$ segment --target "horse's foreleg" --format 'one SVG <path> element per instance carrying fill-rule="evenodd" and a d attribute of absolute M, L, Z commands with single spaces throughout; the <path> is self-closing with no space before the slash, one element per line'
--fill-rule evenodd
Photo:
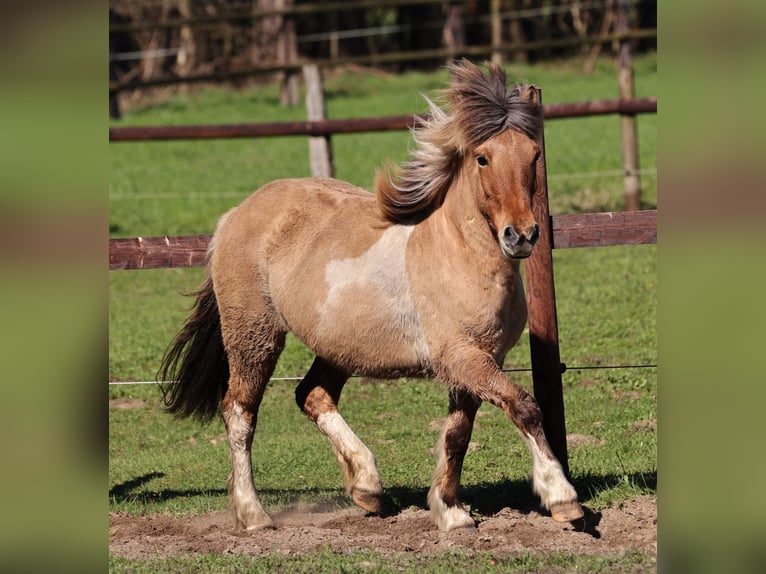
<path fill-rule="evenodd" d="M 528 432 L 529 429 L 520 429 L 533 457 L 533 490 L 539 496 L 544 507 L 550 510 L 552 518 L 559 522 L 569 522 L 583 517 L 584 513 L 579 503 L 576 491 L 566 478 L 560 463 L 553 454 L 540 425 L 535 427 L 532 432 Z"/>
<path fill-rule="evenodd" d="M 540 497 L 542 505 L 550 511 L 553 519 L 560 522 L 571 521 L 582 517 L 584 513 L 577 500 L 577 493 L 564 474 L 562 466 L 553 453 L 545 436 L 542 424 L 542 414 L 535 399 L 520 387 L 512 383 L 503 375 L 498 373 L 507 389 L 501 396 L 497 404 L 504 410 L 518 428 L 527 444 L 533 459 L 532 483 L 534 492 Z M 503 386 L 498 384 L 493 386 Z"/>
<path fill-rule="evenodd" d="M 379 512 L 382 492 L 382 485 L 374 455 L 350 428 L 338 411 L 338 403 L 342 389 L 348 377 L 347 374 L 331 366 L 318 356 L 306 376 L 296 389 L 296 401 L 303 412 L 315 423 L 318 428 L 329 440 L 342 470 L 346 490 L 356 504 L 368 512 Z"/>
<path fill-rule="evenodd" d="M 542 414 L 536 400 L 520 387 L 509 381 L 489 355 L 477 350 L 461 355 L 461 365 L 451 374 L 464 381 L 468 380 L 481 381 L 466 387 L 480 398 L 502 409 L 518 428 L 529 448 L 533 459 L 533 468 L 532 477 L 533 489 L 540 498 L 543 506 L 549 509 L 554 520 L 561 522 L 571 521 L 582 517 L 584 513 L 578 502 L 577 493 L 564 474 L 562 466 L 553 453 L 545 436 L 542 424 Z"/>
<path fill-rule="evenodd" d="M 459 500 L 460 480 L 463 462 L 469 443 L 476 413 L 481 403 L 476 397 L 462 390 L 452 388 L 450 395 L 449 412 L 436 448 L 438 460 L 428 497 L 429 506 L 434 520 L 440 530 L 447 531 L 459 528 L 475 528 L 475 522 L 461 504 Z"/>

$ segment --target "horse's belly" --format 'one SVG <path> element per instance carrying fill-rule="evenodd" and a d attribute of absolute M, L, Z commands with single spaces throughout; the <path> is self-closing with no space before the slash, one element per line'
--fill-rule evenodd
<path fill-rule="evenodd" d="M 343 308 L 326 310 L 323 319 L 313 332 L 304 337 L 297 333 L 317 354 L 355 374 L 379 377 L 396 376 L 424 371 L 428 363 L 428 348 L 417 317 L 401 309 L 372 309 L 365 305 L 354 306 L 351 301 Z"/>

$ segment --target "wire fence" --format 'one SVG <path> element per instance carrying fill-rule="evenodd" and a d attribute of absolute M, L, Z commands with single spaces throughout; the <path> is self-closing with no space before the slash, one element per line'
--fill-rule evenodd
<path fill-rule="evenodd" d="M 561 372 L 588 370 L 599 370 L 638 369 L 657 368 L 657 364 L 613 365 L 595 365 L 567 366 L 564 362 L 561 365 Z M 177 384 L 172 381 L 111 381 L 107 384 L 111 386 L 132 385 L 148 385 L 171 384 Z M 305 376 L 295 376 L 293 377 L 271 377 L 268 382 L 291 381 L 301 381 Z M 532 372 L 532 368 L 505 368 L 500 370 L 505 373 L 521 373 Z M 354 379 L 365 378 L 360 376 L 353 376 L 349 379 Z"/>
<path fill-rule="evenodd" d="M 185 193 L 169 193 L 165 194 L 155 193 L 117 194 L 110 196 L 110 201 L 159 200 L 187 200 L 210 199 L 228 199 L 245 198 L 251 194 L 253 190 L 235 191 L 220 190 L 222 191 L 189 192 Z M 607 171 L 589 172 L 562 174 L 548 174 L 547 181 L 561 181 L 604 178 L 624 178 L 624 170 L 609 170 Z M 640 176 L 657 177 L 657 167 L 640 169 L 636 171 Z"/>

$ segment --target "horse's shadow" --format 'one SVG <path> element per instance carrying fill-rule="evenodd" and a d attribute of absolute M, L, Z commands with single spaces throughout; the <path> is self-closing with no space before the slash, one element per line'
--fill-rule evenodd
<path fill-rule="evenodd" d="M 461 498 L 463 503 L 471 508 L 472 513 L 481 516 L 493 516 L 507 507 L 526 515 L 533 512 L 546 513 L 541 507 L 527 480 L 505 480 L 497 482 L 484 482 L 461 487 Z M 627 481 L 632 484 L 641 485 L 647 492 L 656 492 L 657 478 L 656 472 L 645 472 L 626 476 L 622 474 L 588 475 L 573 480 L 573 485 L 580 495 L 580 501 L 585 512 L 584 517 L 571 523 L 574 530 L 587 533 L 597 539 L 601 536 L 597 529 L 602 517 L 602 513 L 590 511 L 587 503 L 597 497 L 599 493 Z M 200 496 L 218 497 L 227 495 L 227 489 L 177 489 L 144 490 L 143 486 L 155 479 L 165 477 L 164 473 L 152 472 L 113 486 L 108 493 L 113 503 L 136 502 L 150 504 L 168 501 L 173 499 Z M 259 494 L 268 508 L 270 501 L 278 502 L 280 506 L 305 505 L 307 511 L 320 512 L 354 506 L 342 489 L 316 488 L 312 489 L 259 489 Z M 428 487 L 415 487 L 392 486 L 385 488 L 380 516 L 389 517 L 399 514 L 402 509 L 412 507 L 426 509 Z"/>
<path fill-rule="evenodd" d="M 112 486 L 109 491 L 109 498 L 111 502 L 117 504 L 130 502 L 144 504 L 151 504 L 165 502 L 177 498 L 188 498 L 198 496 L 227 496 L 227 489 L 191 489 L 179 490 L 173 489 L 145 490 L 141 487 L 156 479 L 165 477 L 165 473 L 159 472 L 151 472 Z"/>

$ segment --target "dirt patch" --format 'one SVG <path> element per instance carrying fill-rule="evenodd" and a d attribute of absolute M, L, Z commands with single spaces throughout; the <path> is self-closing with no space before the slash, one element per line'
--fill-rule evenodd
<path fill-rule="evenodd" d="M 630 430 L 633 432 L 647 431 L 656 432 L 657 422 L 656 418 L 652 417 L 650 418 L 634 422 Z"/>
<path fill-rule="evenodd" d="M 109 408 L 112 409 L 128 410 L 140 408 L 146 406 L 146 402 L 142 399 L 115 398 L 117 399 L 109 399 Z"/>
<path fill-rule="evenodd" d="M 198 553 L 239 553 L 259 556 L 275 552 L 300 554 L 323 548 L 330 548 L 336 551 L 371 550 L 384 554 L 404 552 L 438 553 L 448 549 L 460 549 L 508 554 L 530 551 L 543 553 L 553 551 L 601 556 L 618 556 L 632 550 L 656 555 L 656 496 L 643 496 L 596 513 L 586 512 L 585 519 L 572 524 L 561 524 L 538 512 L 504 508 L 492 516 L 482 519 L 476 532 L 440 533 L 433 525 L 428 510 L 411 507 L 389 517 L 367 516 L 363 511 L 353 508 L 295 508 L 272 513 L 277 529 L 247 533 L 235 530 L 229 512 L 215 512 L 186 517 L 175 517 L 166 515 L 130 516 L 118 513 L 110 513 L 109 546 L 113 555 L 142 560 Z"/>

